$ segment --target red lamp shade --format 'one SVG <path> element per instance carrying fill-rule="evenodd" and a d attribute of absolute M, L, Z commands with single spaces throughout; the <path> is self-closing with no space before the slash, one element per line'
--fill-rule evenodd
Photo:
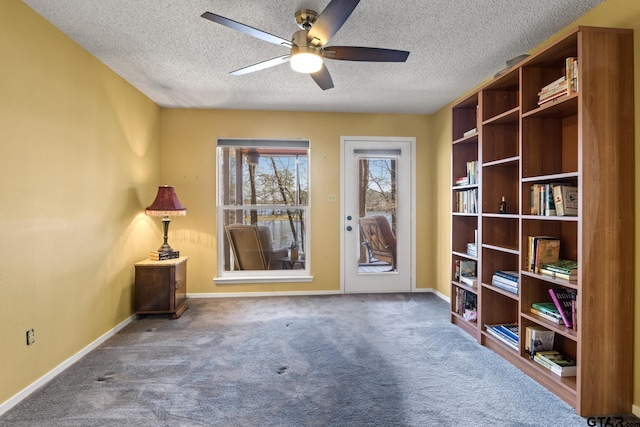
<path fill-rule="evenodd" d="M 183 207 L 178 198 L 173 187 L 169 186 L 160 186 L 155 199 L 152 204 L 144 210 L 147 215 L 163 217 L 170 216 L 186 216 L 186 208 Z"/>

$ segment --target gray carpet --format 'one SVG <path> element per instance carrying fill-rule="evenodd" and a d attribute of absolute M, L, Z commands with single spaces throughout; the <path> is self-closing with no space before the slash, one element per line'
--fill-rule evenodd
<path fill-rule="evenodd" d="M 192 299 L 181 319 L 171 321 L 164 316 L 149 316 L 137 320 L 1 417 L 1 426 L 427 426 L 587 426 L 587 420 L 576 415 L 572 408 L 486 348 L 482 347 L 448 321 L 448 304 L 431 294 L 368 295 L 211 299 Z"/>

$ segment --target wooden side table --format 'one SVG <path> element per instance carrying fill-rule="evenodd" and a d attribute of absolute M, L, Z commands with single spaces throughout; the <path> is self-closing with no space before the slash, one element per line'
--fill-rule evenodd
<path fill-rule="evenodd" d="M 148 259 L 135 263 L 135 314 L 171 314 L 173 319 L 177 319 L 188 307 L 186 302 L 187 276 L 186 266 L 188 257 L 182 257 L 174 259 L 158 261 Z"/>

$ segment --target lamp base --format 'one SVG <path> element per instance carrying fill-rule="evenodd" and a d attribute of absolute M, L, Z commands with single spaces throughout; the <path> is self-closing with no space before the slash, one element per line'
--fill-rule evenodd
<path fill-rule="evenodd" d="M 157 251 L 159 253 L 166 253 L 175 252 L 173 248 L 167 244 L 163 244 Z"/>

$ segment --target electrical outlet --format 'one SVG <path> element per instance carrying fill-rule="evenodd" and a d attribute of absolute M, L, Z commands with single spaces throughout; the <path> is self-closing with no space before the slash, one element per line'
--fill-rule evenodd
<path fill-rule="evenodd" d="M 35 342 L 35 336 L 34 329 L 31 329 L 26 331 L 26 343 L 28 346 L 34 344 Z"/>
<path fill-rule="evenodd" d="M 330 193 L 328 196 L 328 202 L 332 203 L 336 203 L 337 201 L 337 195 L 334 193 Z"/>

